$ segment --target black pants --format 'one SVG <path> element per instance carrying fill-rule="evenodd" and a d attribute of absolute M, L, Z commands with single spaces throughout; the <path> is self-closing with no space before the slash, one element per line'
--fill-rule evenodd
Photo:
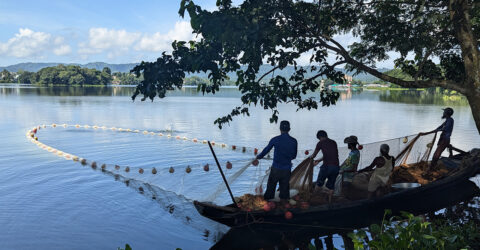
<path fill-rule="evenodd" d="M 267 188 L 264 195 L 264 199 L 266 200 L 273 199 L 275 194 L 277 183 L 279 183 L 280 193 L 280 198 L 283 199 L 288 199 L 290 198 L 289 189 L 289 182 L 291 173 L 291 169 L 281 169 L 273 168 L 272 166 L 269 176 L 267 184 Z"/>

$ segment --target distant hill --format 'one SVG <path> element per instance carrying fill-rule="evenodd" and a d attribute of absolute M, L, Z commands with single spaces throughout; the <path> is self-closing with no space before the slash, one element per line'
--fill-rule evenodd
<path fill-rule="evenodd" d="M 82 67 L 95 69 L 97 70 L 101 70 L 105 67 L 109 67 L 112 72 L 128 72 L 137 65 L 137 63 L 119 64 L 112 64 L 101 62 L 92 62 L 85 64 L 63 64 L 66 65 L 77 65 Z M 11 72 L 17 72 L 20 70 L 28 71 L 32 72 L 36 72 L 43 68 L 48 67 L 56 66 L 62 63 L 21 63 L 17 64 L 4 67 L 0 67 L 0 71 L 5 69 Z M 379 79 L 369 74 L 361 73 L 353 77 L 355 80 L 359 80 L 365 82 L 373 82 Z M 289 77 L 294 71 L 294 66 L 287 66 L 286 68 L 280 71 L 279 70 L 275 71 L 275 75 L 280 75 L 285 77 Z M 273 67 L 269 65 L 264 65 L 260 67 L 259 76 L 270 70 Z M 207 78 L 207 73 L 195 73 L 188 76 L 197 76 L 203 78 Z M 227 74 L 232 80 L 236 80 L 236 74 L 234 73 Z M 383 72 L 390 70 L 391 69 L 381 68 L 378 71 Z M 352 75 L 352 73 L 346 73 L 344 69 L 337 69 L 349 75 Z M 314 73 L 307 73 L 307 76 L 313 76 Z"/>

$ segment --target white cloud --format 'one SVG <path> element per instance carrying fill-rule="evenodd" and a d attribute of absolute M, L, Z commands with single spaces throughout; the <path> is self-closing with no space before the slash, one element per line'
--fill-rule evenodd
<path fill-rule="evenodd" d="M 54 54 L 60 56 L 67 55 L 71 53 L 71 47 L 68 45 L 61 45 L 61 46 L 53 50 Z"/>
<path fill-rule="evenodd" d="M 171 44 L 174 40 L 178 40 L 187 41 L 194 39 L 194 35 L 192 33 L 192 29 L 189 22 L 183 21 L 179 22 L 176 22 L 173 29 L 164 34 L 157 32 L 151 35 L 144 35 L 141 39 L 136 45 L 135 48 L 136 50 L 160 52 L 159 51 L 171 50 Z"/>
<path fill-rule="evenodd" d="M 119 30 L 103 28 L 91 28 L 89 31 L 89 37 L 88 42 L 79 43 L 79 47 L 78 52 L 82 58 L 86 58 L 88 54 L 89 55 L 94 54 L 99 54 L 104 52 L 108 52 L 109 58 L 112 58 L 123 53 L 128 51 L 133 44 L 141 37 L 141 33 L 135 32 L 128 32 L 125 30 Z"/>
<path fill-rule="evenodd" d="M 181 40 L 186 41 L 194 39 L 194 36 L 189 22 L 183 21 L 175 23 L 174 28 L 165 33 L 156 32 L 152 34 L 135 32 L 129 32 L 125 30 L 119 30 L 103 28 L 91 28 L 89 31 L 89 37 L 87 42 L 82 42 L 78 44 L 78 53 L 82 58 L 86 58 L 90 55 L 106 53 L 104 54 L 110 59 L 112 59 L 127 54 L 132 48 L 136 51 L 153 52 L 167 51 L 171 50 L 171 43 L 175 40 Z"/>
<path fill-rule="evenodd" d="M 55 37 L 50 34 L 42 32 L 36 32 L 32 30 L 26 28 L 26 29 L 21 28 L 17 34 L 16 34 L 5 43 L 0 43 L 0 55 L 4 56 L 8 56 L 20 58 L 35 57 L 42 57 L 46 54 L 53 51 L 55 54 L 59 53 L 59 55 L 65 55 L 71 52 L 68 45 L 63 45 L 64 39 L 61 37 Z"/>

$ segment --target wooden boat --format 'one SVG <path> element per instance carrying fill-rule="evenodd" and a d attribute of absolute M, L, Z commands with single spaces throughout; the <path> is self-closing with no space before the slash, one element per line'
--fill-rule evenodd
<path fill-rule="evenodd" d="M 231 227 L 242 227 L 252 225 L 263 228 L 288 230 L 288 227 L 316 227 L 325 229 L 358 228 L 364 227 L 381 221 L 387 209 L 391 210 L 393 215 L 399 215 L 402 210 L 416 215 L 436 211 L 462 201 L 468 200 L 480 194 L 480 189 L 468 179 L 480 173 L 480 150 L 472 150 L 473 153 L 458 155 L 448 158 L 449 162 L 454 164 L 454 170 L 450 171 L 449 175 L 441 179 L 420 187 L 391 193 L 378 198 L 327 204 L 316 206 L 312 206 L 308 209 L 294 208 L 289 210 L 294 216 L 290 219 L 285 219 L 285 210 L 279 209 L 268 211 L 253 211 L 249 212 L 236 208 L 233 204 L 225 206 L 219 206 L 209 203 L 194 201 L 195 207 L 202 216 Z"/>

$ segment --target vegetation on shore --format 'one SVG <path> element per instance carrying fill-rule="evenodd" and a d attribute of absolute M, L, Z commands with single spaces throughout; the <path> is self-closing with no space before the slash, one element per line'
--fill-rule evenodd
<path fill-rule="evenodd" d="M 64 65 L 59 65 L 54 67 L 46 67 L 37 72 L 20 71 L 16 73 L 11 73 L 4 69 L 0 74 L 0 82 L 13 83 L 21 83 L 43 85 L 70 85 L 74 86 L 79 85 L 79 86 L 88 85 L 106 85 L 112 82 L 111 70 L 107 67 L 106 67 L 101 71 L 93 69 L 83 68 L 79 66 L 71 65 L 66 66 Z"/>

